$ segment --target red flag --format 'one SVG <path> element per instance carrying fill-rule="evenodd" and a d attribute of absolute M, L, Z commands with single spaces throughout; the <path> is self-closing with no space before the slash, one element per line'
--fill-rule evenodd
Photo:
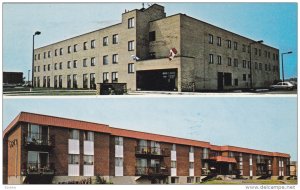
<path fill-rule="evenodd" d="M 169 59 L 170 61 L 174 59 L 175 55 L 177 54 L 177 50 L 174 48 L 173 47 L 170 51 L 169 55 Z"/>

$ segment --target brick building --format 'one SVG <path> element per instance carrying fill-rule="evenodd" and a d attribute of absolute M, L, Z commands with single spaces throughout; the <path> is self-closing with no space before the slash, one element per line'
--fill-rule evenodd
<path fill-rule="evenodd" d="M 126 83 L 128 90 L 146 90 L 191 91 L 212 90 L 245 89 L 252 87 L 257 88 L 266 88 L 275 81 L 279 80 L 279 63 L 278 58 L 279 50 L 264 44 L 256 43 L 256 41 L 231 32 L 196 19 L 183 14 L 178 14 L 166 16 L 163 6 L 155 4 L 146 9 L 144 8 L 138 10 L 126 11 L 122 14 L 122 22 L 117 24 L 35 49 L 34 54 L 34 86 L 39 87 L 70 88 L 89 88 L 94 89 L 97 83 Z"/>
<path fill-rule="evenodd" d="M 241 177 L 246 178 L 281 178 L 289 176 L 289 154 L 256 150 L 232 146 L 217 146 L 206 142 L 161 135 L 128 130 L 111 127 L 107 125 L 69 119 L 30 113 L 21 112 L 9 125 L 4 131 L 3 136 L 3 181 L 8 184 L 31 183 L 57 183 L 88 178 L 94 179 L 99 176 L 116 184 L 166 183 L 178 183 L 182 184 L 199 182 L 220 175 L 235 178 Z"/>

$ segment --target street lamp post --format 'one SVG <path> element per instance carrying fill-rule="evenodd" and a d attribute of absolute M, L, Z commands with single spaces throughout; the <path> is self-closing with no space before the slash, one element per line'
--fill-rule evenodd
<path fill-rule="evenodd" d="M 259 44 L 263 43 L 263 40 L 258 40 L 260 41 L 256 41 L 249 43 L 249 47 L 248 45 L 249 49 L 250 53 L 249 51 L 250 55 L 250 86 L 252 90 L 253 88 L 253 83 L 252 68 L 252 51 L 251 46 L 252 44 L 261 43 Z"/>
<path fill-rule="evenodd" d="M 40 35 L 42 33 L 40 31 L 36 31 L 33 36 L 33 43 L 32 58 L 32 80 L 31 85 L 33 89 L 34 87 L 34 80 L 33 82 L 34 76 L 34 38 L 36 35 Z M 29 82 L 29 77 L 28 80 Z"/>
<path fill-rule="evenodd" d="M 281 60 L 282 64 L 282 82 L 284 82 L 284 68 L 283 59 L 283 55 L 287 54 L 291 54 L 292 52 L 293 51 L 288 51 L 290 52 L 281 53 L 281 57 L 282 61 Z"/>

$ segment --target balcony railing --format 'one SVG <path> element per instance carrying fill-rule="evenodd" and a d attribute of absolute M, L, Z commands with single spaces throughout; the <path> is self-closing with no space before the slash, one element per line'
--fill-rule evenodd
<path fill-rule="evenodd" d="M 260 165 L 267 164 L 268 164 L 268 160 L 262 159 L 257 159 L 256 162 L 257 165 L 259 165 L 262 164 Z"/>
<path fill-rule="evenodd" d="M 169 169 L 166 167 L 160 166 L 158 167 L 136 167 L 136 176 L 166 176 L 170 175 Z"/>
<path fill-rule="evenodd" d="M 169 149 L 163 148 L 154 147 L 146 146 L 137 146 L 135 150 L 136 155 L 142 155 L 147 156 L 145 155 L 152 156 L 163 156 L 167 157 L 170 156 L 170 152 Z"/>
<path fill-rule="evenodd" d="M 55 171 L 55 164 L 53 163 L 49 163 L 43 164 L 35 162 L 31 162 L 27 163 L 23 163 L 22 170 L 23 175 L 30 175 L 39 174 L 50 175 L 54 175 Z"/>
<path fill-rule="evenodd" d="M 271 170 L 267 171 L 263 170 L 257 170 L 256 172 L 256 176 L 263 176 L 272 175 L 272 171 Z"/>
<path fill-rule="evenodd" d="M 54 147 L 55 145 L 55 137 L 56 136 L 52 135 L 50 137 L 39 134 L 31 134 L 31 136 L 25 136 L 24 139 L 24 143 L 25 147 Z"/>

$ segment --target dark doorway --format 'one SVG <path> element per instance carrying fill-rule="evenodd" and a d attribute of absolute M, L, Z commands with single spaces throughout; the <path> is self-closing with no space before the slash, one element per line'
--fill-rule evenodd
<path fill-rule="evenodd" d="M 218 72 L 218 91 L 222 91 L 224 89 L 223 74 L 222 72 Z"/>
<path fill-rule="evenodd" d="M 137 84 L 137 89 L 143 90 L 162 91 L 172 91 L 177 90 L 177 69 L 165 69 L 163 70 L 155 70 L 141 71 L 137 71 L 137 76 L 136 80 Z"/>

